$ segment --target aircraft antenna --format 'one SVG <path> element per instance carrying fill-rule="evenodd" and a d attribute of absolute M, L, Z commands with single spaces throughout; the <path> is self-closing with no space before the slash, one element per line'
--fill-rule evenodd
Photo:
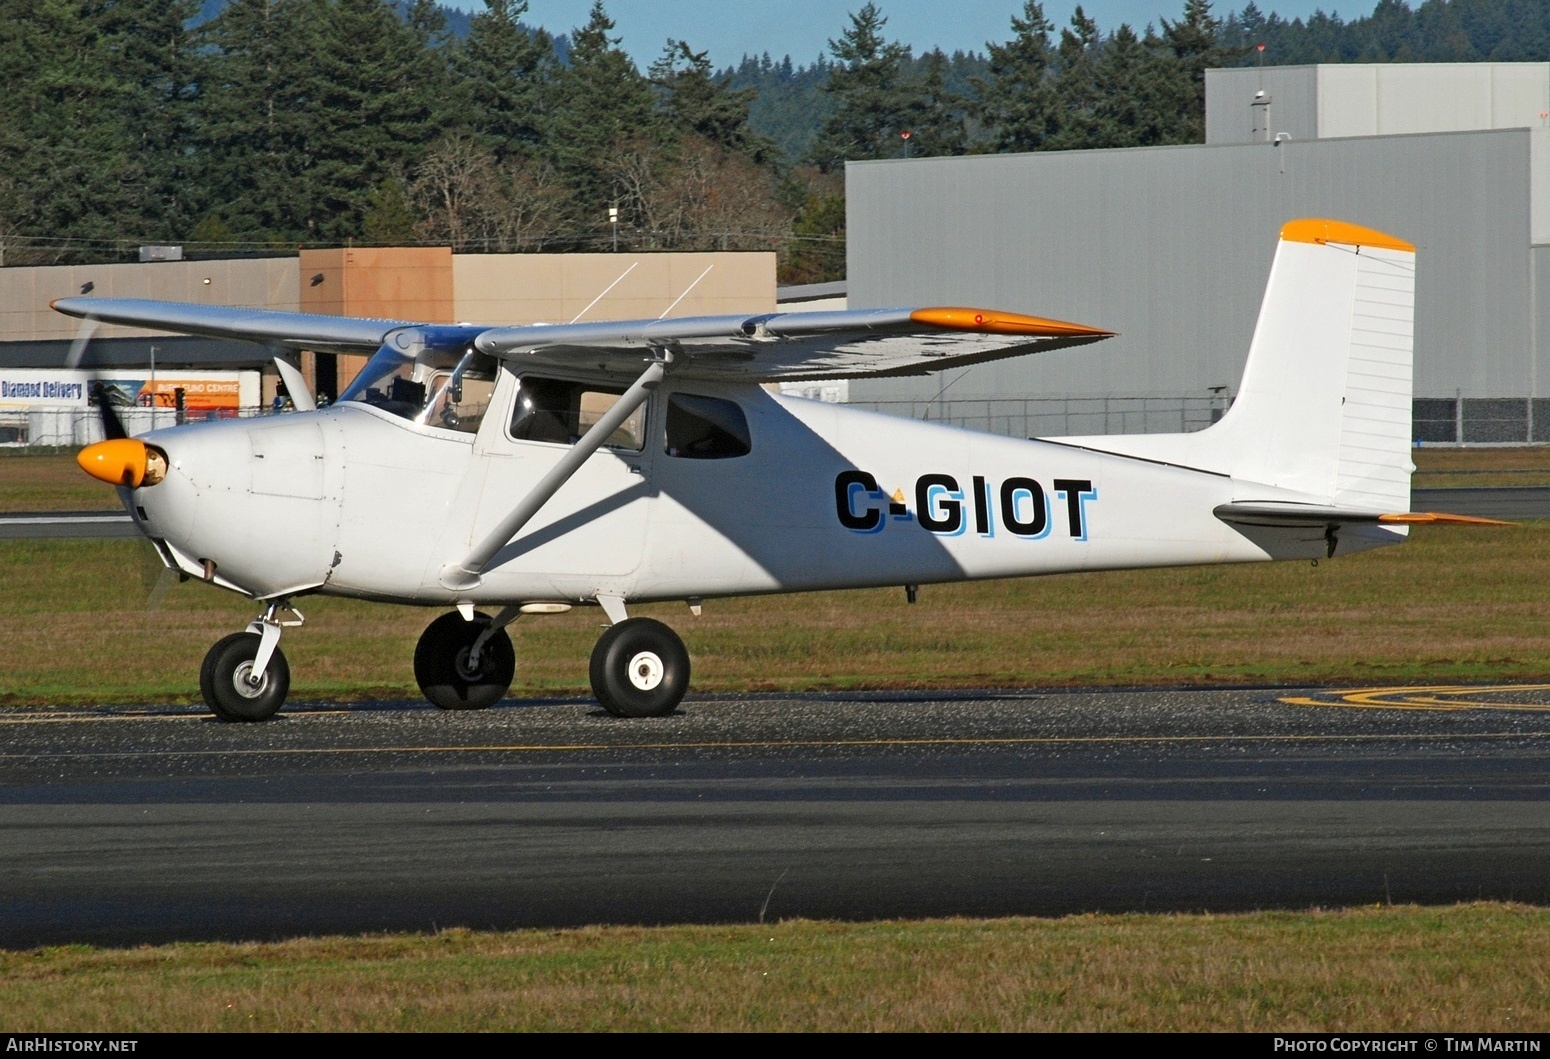
<path fill-rule="evenodd" d="M 657 319 L 664 319 L 694 288 L 714 267 L 713 263 L 705 269 L 672 303 Z"/>
<path fill-rule="evenodd" d="M 623 273 L 597 296 L 584 308 L 573 317 L 570 323 L 575 323 L 598 303 L 632 271 L 640 262 L 636 261 L 629 266 Z"/>

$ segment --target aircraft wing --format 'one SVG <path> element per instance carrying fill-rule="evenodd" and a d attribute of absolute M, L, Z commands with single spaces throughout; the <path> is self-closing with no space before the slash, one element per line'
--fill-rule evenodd
<path fill-rule="evenodd" d="M 826 311 L 523 326 L 443 325 L 129 299 L 74 297 L 53 302 L 56 311 L 109 323 L 300 349 L 373 352 L 395 333 L 415 332 L 430 345 L 462 346 L 472 341 L 481 351 L 519 364 L 633 376 L 661 350 L 672 354 L 674 377 L 754 381 L 876 377 L 918 374 L 1101 340 L 1113 332 L 1062 321 L 980 309 L 944 308 Z"/>
<path fill-rule="evenodd" d="M 598 369 L 612 373 L 635 375 L 654 349 L 672 352 L 674 377 L 754 381 L 881 377 L 919 374 L 1101 340 L 1113 332 L 1061 321 L 969 308 L 892 309 L 803 312 L 619 322 L 497 328 L 482 333 L 475 344 L 483 351 L 515 362 Z"/>
<path fill-rule="evenodd" d="M 343 350 L 371 353 L 381 346 L 389 332 L 417 325 L 412 321 L 397 321 L 135 299 L 113 299 L 82 296 L 55 300 L 51 307 L 64 314 L 109 323 L 207 337 L 249 341 L 269 346 L 328 351 Z"/>

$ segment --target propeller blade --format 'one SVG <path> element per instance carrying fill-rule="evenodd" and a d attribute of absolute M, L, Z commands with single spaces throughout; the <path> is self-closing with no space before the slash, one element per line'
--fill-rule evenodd
<path fill-rule="evenodd" d="M 148 597 L 146 609 L 149 613 L 159 611 L 170 589 L 180 581 L 178 572 L 170 568 L 163 566 L 160 571 Z"/>
<path fill-rule="evenodd" d="M 99 326 L 99 321 L 89 315 L 82 318 L 67 355 L 65 367 L 72 370 L 79 367 L 93 335 Z"/>
<path fill-rule="evenodd" d="M 90 400 L 97 405 L 104 436 L 108 440 L 125 438 L 129 435 L 107 396 L 106 389 L 99 379 L 93 373 L 89 385 Z M 80 367 L 85 359 L 92 338 L 100 324 L 96 317 L 84 316 L 81 321 L 67 355 L 65 367 L 72 370 Z"/>
<path fill-rule="evenodd" d="M 123 439 L 129 436 L 120 418 L 114 409 L 106 387 L 101 383 L 94 380 L 91 385 L 92 398 L 97 405 L 104 435 L 107 440 Z"/>

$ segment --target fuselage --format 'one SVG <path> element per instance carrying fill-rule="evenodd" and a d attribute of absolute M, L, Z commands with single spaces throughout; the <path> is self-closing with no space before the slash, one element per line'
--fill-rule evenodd
<path fill-rule="evenodd" d="M 1205 470 L 1167 465 L 1049 441 L 1006 438 L 777 395 L 750 384 L 666 384 L 649 401 L 635 439 L 597 451 L 495 558 L 476 587 L 453 591 L 441 574 L 500 522 L 568 448 L 567 441 L 513 436 L 518 377 L 503 367 L 476 433 L 426 425 L 353 400 L 317 412 L 190 425 L 145 436 L 169 456 L 166 480 L 128 493 L 138 520 L 169 562 L 188 572 L 261 599 L 319 593 L 428 605 L 591 601 L 604 594 L 634 601 L 925 583 L 1132 567 L 1256 561 L 1327 554 L 1321 533 L 1305 530 L 1248 536 L 1212 515 L 1223 502 L 1278 499 L 1279 491 Z M 709 421 L 743 420 L 728 428 L 743 443 L 727 445 L 681 445 L 685 408 Z M 1400 539 L 1377 533 L 1363 547 Z"/>

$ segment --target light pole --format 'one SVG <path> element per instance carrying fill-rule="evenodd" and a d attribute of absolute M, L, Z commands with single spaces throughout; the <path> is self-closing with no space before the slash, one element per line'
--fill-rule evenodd
<path fill-rule="evenodd" d="M 617 238 L 619 210 L 617 206 L 613 206 L 609 208 L 609 219 L 612 229 L 613 252 L 617 252 L 618 242 Z"/>

